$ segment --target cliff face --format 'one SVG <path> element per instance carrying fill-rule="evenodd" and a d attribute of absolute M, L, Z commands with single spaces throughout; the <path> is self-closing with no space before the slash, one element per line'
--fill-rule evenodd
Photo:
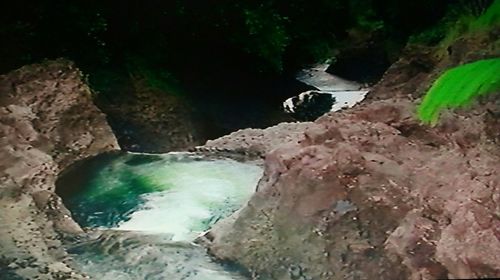
<path fill-rule="evenodd" d="M 498 111 L 500 105 L 498 100 L 485 100 L 481 105 L 468 110 L 445 114 L 436 128 L 421 125 L 415 118 L 415 102 L 426 85 L 446 67 L 469 59 L 471 55 L 478 54 L 485 58 L 496 50 L 480 38 L 476 40 L 457 42 L 448 54 L 441 58 L 433 57 L 433 50 L 411 52 L 390 68 L 381 83 L 375 87 L 368 102 L 361 106 L 341 113 L 332 113 L 296 129 L 292 127 L 289 136 L 282 129 L 281 142 L 273 145 L 258 143 L 278 127 L 261 131 L 245 130 L 206 144 L 211 148 L 235 150 L 253 148 L 265 154 L 265 174 L 249 204 L 231 218 L 218 224 L 206 237 L 211 252 L 219 258 L 237 261 L 265 279 L 421 279 L 500 277 L 500 152 L 498 132 L 499 119 L 486 111 Z"/>
<path fill-rule="evenodd" d="M 79 160 L 107 151 L 119 149 L 117 142 L 103 114 L 93 104 L 90 90 L 82 80 L 82 75 L 71 62 L 58 60 L 36 65 L 27 66 L 0 77 L 0 208 L 0 272 L 8 278 L 45 279 L 78 279 L 83 277 L 71 269 L 70 261 L 61 247 L 56 233 L 78 233 L 82 230 L 70 217 L 69 212 L 55 193 L 55 181 L 59 173 L 67 166 Z"/>

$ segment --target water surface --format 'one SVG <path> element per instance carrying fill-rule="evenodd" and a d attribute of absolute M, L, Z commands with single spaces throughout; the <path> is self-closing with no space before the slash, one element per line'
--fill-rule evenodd
<path fill-rule="evenodd" d="M 187 153 L 171 153 L 159 155 L 135 154 L 105 155 L 89 161 L 74 168 L 63 176 L 58 183 L 58 189 L 66 205 L 71 211 L 76 221 L 85 227 L 96 228 L 101 231 L 93 238 L 71 245 L 70 251 L 83 271 L 96 278 L 115 279 L 183 279 L 190 280 L 207 279 L 243 279 L 232 267 L 218 265 L 206 253 L 204 249 L 192 243 L 199 234 L 207 230 L 217 221 L 228 216 L 246 203 L 253 192 L 262 173 L 261 167 L 253 164 L 239 162 L 227 159 L 207 159 Z"/>

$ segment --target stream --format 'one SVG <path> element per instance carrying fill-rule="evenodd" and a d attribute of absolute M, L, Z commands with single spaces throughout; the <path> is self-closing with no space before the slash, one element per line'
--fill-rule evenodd
<path fill-rule="evenodd" d="M 158 155 L 123 153 L 116 155 L 101 155 L 65 172 L 57 184 L 58 191 L 74 218 L 81 226 L 93 229 L 89 237 L 67 245 L 68 251 L 73 257 L 78 267 L 94 279 L 116 279 L 123 280 L 148 279 L 211 280 L 246 279 L 234 265 L 216 263 L 206 252 L 204 248 L 194 243 L 195 238 L 206 231 L 216 222 L 230 215 L 245 204 L 253 193 L 262 173 L 262 168 L 253 163 L 242 163 L 228 159 L 209 159 L 187 153 L 171 153 Z"/>
<path fill-rule="evenodd" d="M 208 230 L 218 221 L 227 217 L 242 207 L 254 192 L 263 171 L 261 167 L 251 162 L 243 163 L 223 158 L 207 158 L 188 153 L 148 154 L 139 153 L 104 154 L 79 164 L 62 175 L 57 184 L 57 189 L 66 206 L 72 213 L 74 220 L 90 231 L 87 237 L 67 244 L 67 249 L 80 269 L 94 279 L 145 280 L 173 279 L 178 280 L 228 280 L 248 279 L 237 265 L 220 263 L 212 259 L 203 247 L 195 243 L 196 238 Z M 354 106 L 364 98 L 368 91 L 355 82 L 344 80 L 325 72 L 323 64 L 314 68 L 302 70 L 296 79 L 316 89 L 304 92 L 283 102 L 284 110 L 298 117 L 309 117 L 313 119 L 327 112 Z"/>

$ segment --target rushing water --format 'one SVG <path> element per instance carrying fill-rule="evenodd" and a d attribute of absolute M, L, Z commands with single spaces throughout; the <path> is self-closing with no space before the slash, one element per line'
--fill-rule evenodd
<path fill-rule="evenodd" d="M 229 159 L 205 159 L 188 154 L 147 155 L 143 154 L 123 154 L 111 156 L 103 156 L 83 164 L 64 175 L 58 183 L 58 189 L 66 205 L 72 212 L 75 219 L 83 226 L 100 229 L 93 237 L 70 246 L 69 250 L 82 270 L 97 279 L 168 279 L 205 280 L 245 279 L 230 267 L 215 263 L 206 253 L 204 249 L 192 243 L 197 236 L 208 229 L 217 221 L 229 215 L 242 206 L 252 194 L 262 173 L 262 169 L 256 165 L 237 162 Z"/>

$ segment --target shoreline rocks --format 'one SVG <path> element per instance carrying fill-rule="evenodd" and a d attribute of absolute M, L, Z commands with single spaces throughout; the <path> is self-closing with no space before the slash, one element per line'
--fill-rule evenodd
<path fill-rule="evenodd" d="M 415 279 L 497 277 L 500 273 L 500 245 L 499 236 L 500 220 L 495 216 L 500 206 L 500 176 L 497 171 L 500 166 L 500 150 L 485 133 L 484 114 L 474 113 L 465 118 L 452 114 L 444 117 L 442 125 L 435 129 L 422 126 L 409 115 L 413 106 L 409 101 L 384 100 L 372 103 L 348 112 L 328 115 L 308 124 L 300 141 L 290 141 L 266 154 L 265 173 L 258 186 L 258 190 L 247 205 L 230 221 L 216 225 L 209 234 L 211 240 L 208 249 L 218 258 L 236 261 L 266 278 L 279 279 Z"/>
<path fill-rule="evenodd" d="M 2 270 L 21 279 L 82 279 L 86 277 L 74 270 L 69 257 L 61 246 L 60 234 L 77 234 L 82 232 L 81 228 L 72 220 L 69 212 L 55 193 L 55 182 L 59 173 L 67 167 L 77 161 L 105 152 L 119 149 L 116 139 L 106 121 L 105 115 L 93 104 L 91 92 L 83 80 L 81 72 L 70 62 L 62 59 L 23 67 L 6 75 L 0 76 L 0 131 L 1 137 L 0 168 L 0 224 L 0 266 Z"/>
<path fill-rule="evenodd" d="M 255 158 L 265 157 L 265 173 L 248 205 L 229 218 L 217 224 L 206 236 L 205 244 L 216 257 L 237 262 L 251 270 L 256 278 L 260 276 L 283 280 L 374 279 L 414 279 L 500 277 L 500 202 L 500 153 L 497 129 L 500 122 L 494 113 L 499 108 L 497 100 L 485 100 L 481 108 L 445 114 L 437 128 L 422 126 L 414 117 L 415 101 L 426 86 L 444 68 L 457 63 L 490 55 L 495 52 L 489 36 L 480 40 L 470 39 L 459 41 L 445 59 L 433 57 L 433 52 L 409 53 L 390 68 L 380 83 L 375 85 L 365 104 L 342 112 L 330 113 L 313 122 L 280 124 L 266 129 L 245 129 L 209 142 L 195 150 L 205 153 L 233 153 Z M 55 193 L 55 181 L 63 169 L 80 160 L 102 153 L 120 149 L 103 113 L 92 102 L 91 92 L 72 63 L 63 59 L 24 67 L 0 78 L 0 138 L 2 142 L 0 157 L 0 273 L 14 279 L 83 279 L 87 277 L 73 269 L 72 261 L 61 246 L 61 234 L 78 234 L 82 232 Z"/>
<path fill-rule="evenodd" d="M 494 98 L 479 101 L 481 106 L 444 113 L 438 126 L 433 128 L 421 124 L 415 117 L 415 108 L 419 98 L 429 84 L 443 69 L 467 60 L 491 55 L 495 50 L 488 35 L 477 38 L 462 38 L 450 47 L 462 52 L 434 57 L 435 50 L 411 50 L 387 71 L 380 83 L 375 86 L 364 103 L 345 111 L 327 114 L 296 129 L 276 126 L 265 130 L 244 130 L 207 143 L 211 149 L 247 149 L 259 151 L 265 158 L 265 173 L 248 205 L 231 217 L 215 225 L 202 241 L 216 258 L 237 262 L 253 272 L 254 279 L 313 280 L 358 279 L 424 279 L 500 277 L 500 165 L 500 148 L 497 134 L 493 132 L 500 122 L 490 111 L 497 112 L 499 104 Z M 275 145 L 268 143 L 270 131 L 281 131 Z"/>

